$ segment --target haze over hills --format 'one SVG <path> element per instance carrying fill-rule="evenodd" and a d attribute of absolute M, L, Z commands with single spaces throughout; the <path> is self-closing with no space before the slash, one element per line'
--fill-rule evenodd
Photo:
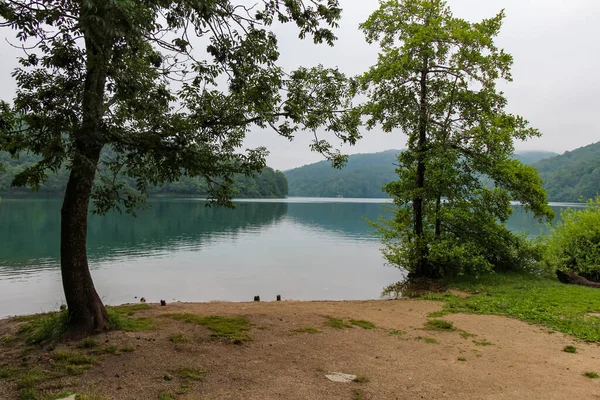
<path fill-rule="evenodd" d="M 388 197 L 380 188 L 386 183 L 397 179 L 394 165 L 401 150 L 389 150 L 381 153 L 359 154 L 350 156 L 346 167 L 340 170 L 332 169 L 328 161 L 323 161 L 293 169 L 284 172 L 288 180 L 290 196 L 327 197 L 364 197 L 369 198 Z M 591 198 L 600 192 L 600 142 L 560 155 L 554 152 L 540 151 L 528 151 L 518 152 L 514 157 L 526 164 L 532 165 L 539 169 L 551 201 L 577 202 L 581 198 Z"/>

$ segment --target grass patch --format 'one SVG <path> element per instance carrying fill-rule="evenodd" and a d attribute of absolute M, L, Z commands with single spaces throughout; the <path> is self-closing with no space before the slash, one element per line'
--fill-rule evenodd
<path fill-rule="evenodd" d="M 119 350 L 121 352 L 129 353 L 135 351 L 136 347 L 134 345 L 128 344 L 120 347 Z"/>
<path fill-rule="evenodd" d="M 577 351 L 576 347 L 571 345 L 567 346 L 566 345 L 563 349 L 564 352 L 571 353 L 576 353 Z"/>
<path fill-rule="evenodd" d="M 170 392 L 163 392 L 159 394 L 159 400 L 175 400 L 176 398 L 174 393 Z"/>
<path fill-rule="evenodd" d="M 30 315 L 16 316 L 12 318 L 12 321 L 17 322 L 30 322 L 38 320 L 45 317 L 56 315 L 59 312 L 51 312 L 47 313 L 35 314 Z"/>
<path fill-rule="evenodd" d="M 73 365 L 90 365 L 95 363 L 96 361 L 95 357 L 90 355 L 71 350 L 63 349 L 65 350 L 55 350 L 53 353 L 53 358 L 55 362 L 63 363 Z"/>
<path fill-rule="evenodd" d="M 92 354 L 96 355 L 111 354 L 119 355 L 120 353 L 119 349 L 114 345 L 106 345 L 92 350 Z"/>
<path fill-rule="evenodd" d="M 43 370 L 36 368 L 26 369 L 21 370 L 15 380 L 17 387 L 21 389 L 28 388 L 33 388 L 37 385 L 43 382 L 54 379 L 60 376 L 59 374 L 49 371 Z"/>
<path fill-rule="evenodd" d="M 474 336 L 474 335 L 464 331 L 462 331 L 458 334 L 464 339 L 468 339 L 470 337 Z"/>
<path fill-rule="evenodd" d="M 75 399 L 78 400 L 109 400 L 109 399 L 96 393 L 91 393 L 93 394 L 78 394 Z"/>
<path fill-rule="evenodd" d="M 600 378 L 600 376 L 599 374 L 595 372 L 589 371 L 590 372 L 585 372 L 583 375 L 591 379 L 595 379 Z"/>
<path fill-rule="evenodd" d="M 173 334 L 169 336 L 169 340 L 174 343 L 185 343 L 189 342 L 189 338 L 185 335 L 182 333 L 176 333 L 178 334 Z"/>
<path fill-rule="evenodd" d="M 458 358 L 457 360 L 462 362 L 466 362 L 467 360 L 466 358 L 462 357 L 458 357 Z"/>
<path fill-rule="evenodd" d="M 83 340 L 77 347 L 83 349 L 91 349 L 97 347 L 98 344 L 97 341 L 92 338 L 87 338 Z"/>
<path fill-rule="evenodd" d="M 90 354 L 97 355 L 102 355 L 107 354 L 120 355 L 125 352 L 131 352 L 135 351 L 135 346 L 131 345 L 132 344 L 129 344 L 118 347 L 115 345 L 106 345 L 92 350 Z"/>
<path fill-rule="evenodd" d="M 447 284 L 453 287 L 476 295 L 464 298 L 448 294 L 423 295 L 423 299 L 446 301 L 444 311 L 451 313 L 466 313 L 500 315 L 514 318 L 534 324 L 539 324 L 589 342 L 600 342 L 600 318 L 587 318 L 586 314 L 600 312 L 600 297 L 597 289 L 573 285 L 565 285 L 554 279 L 526 274 L 497 274 L 481 276 L 477 279 L 471 277 L 454 280 Z"/>
<path fill-rule="evenodd" d="M 485 339 L 478 340 L 474 340 L 472 341 L 475 345 L 480 346 L 488 346 L 493 345 L 493 343 L 484 338 Z"/>
<path fill-rule="evenodd" d="M 427 316 L 429 318 L 439 318 L 448 315 L 448 312 L 443 310 L 442 311 L 438 311 L 429 313 Z"/>
<path fill-rule="evenodd" d="M 188 323 L 192 323 L 201 325 L 212 331 L 211 336 L 215 338 L 219 338 L 231 340 L 234 343 L 239 343 L 251 340 L 250 336 L 246 333 L 250 328 L 249 320 L 245 317 L 231 317 L 213 316 L 201 317 L 194 314 L 184 313 L 180 314 L 166 314 L 165 316 L 175 320 L 182 321 Z"/>
<path fill-rule="evenodd" d="M 107 311 L 109 316 L 109 329 L 116 330 L 133 331 L 131 332 L 152 330 L 154 326 L 152 318 L 145 317 L 133 318 L 129 316 L 133 312 L 129 311 L 126 312 L 117 310 L 122 307 L 133 307 L 135 306 L 121 306 L 119 307 L 107 307 Z M 145 306 L 141 304 L 134 307 Z"/>
<path fill-rule="evenodd" d="M 391 335 L 396 335 L 400 336 L 401 335 L 405 335 L 406 333 L 406 331 L 400 330 L 390 329 L 392 330 L 388 330 L 388 333 Z"/>
<path fill-rule="evenodd" d="M 315 328 L 311 327 L 304 327 L 306 328 L 301 328 L 293 330 L 292 332 L 299 333 L 306 333 L 313 334 L 320 333 L 320 331 Z"/>
<path fill-rule="evenodd" d="M 430 320 L 425 323 L 425 330 L 440 331 L 454 331 L 457 329 L 453 326 L 452 322 L 450 322 L 443 320 Z"/>
<path fill-rule="evenodd" d="M 204 380 L 204 376 L 206 372 L 205 370 L 198 368 L 181 368 L 179 371 L 179 375 L 182 379 L 192 381 L 202 381 Z"/>
<path fill-rule="evenodd" d="M 353 382 L 358 383 L 366 383 L 370 382 L 370 380 L 369 378 L 365 376 L 360 376 L 360 375 L 353 379 Z"/>
<path fill-rule="evenodd" d="M 436 344 L 439 342 L 434 338 L 432 338 L 419 336 L 415 339 L 419 341 L 424 341 L 425 343 L 432 344 Z"/>
<path fill-rule="evenodd" d="M 39 396 L 38 390 L 32 387 L 25 387 L 27 388 L 22 388 L 19 392 L 18 400 L 36 400 L 40 397 Z"/>
<path fill-rule="evenodd" d="M 3 336 L 0 340 L 0 345 L 3 346 L 10 346 L 17 341 L 17 337 L 10 335 L 5 335 L 7 336 Z"/>
<path fill-rule="evenodd" d="M 17 367 L 9 367 L 8 366 L 0 368 L 0 379 L 14 379 L 17 375 L 21 369 Z"/>
<path fill-rule="evenodd" d="M 106 306 L 107 310 L 111 310 L 119 314 L 129 316 L 134 315 L 134 313 L 138 311 L 147 310 L 151 308 L 148 304 L 144 304 L 142 303 L 140 304 L 132 304 L 117 306 Z"/>
<path fill-rule="evenodd" d="M 73 395 L 73 393 L 72 392 L 64 391 L 45 397 L 44 396 L 44 400 L 55 400 L 62 399 L 69 396 Z"/>
<path fill-rule="evenodd" d="M 53 366 L 63 375 L 65 374 L 75 376 L 83 374 L 87 370 L 91 368 L 96 362 L 96 357 L 92 355 L 88 355 L 71 350 L 55 350 L 53 353 Z"/>
<path fill-rule="evenodd" d="M 363 320 L 350 320 L 350 324 L 354 325 L 355 326 L 361 327 L 364 329 L 372 329 L 376 328 L 376 325 L 373 323 L 369 321 Z"/>
<path fill-rule="evenodd" d="M 332 317 L 327 317 L 327 319 L 324 323 L 325 325 L 335 329 L 353 328 L 352 327 L 352 325 L 348 323 L 341 319 Z"/>
<path fill-rule="evenodd" d="M 18 331 L 18 335 L 24 337 L 27 344 L 40 344 L 51 341 L 55 341 L 66 332 L 68 321 L 68 309 L 63 311 L 50 313 L 16 317 L 12 319 L 17 322 L 25 322 L 20 327 Z M 151 330 L 153 326 L 151 318 L 129 318 L 133 313 L 140 310 L 148 309 L 149 305 L 144 304 L 113 307 L 106 306 L 109 317 L 109 329 L 117 330 L 138 331 Z M 90 341 L 87 345 L 91 345 Z"/>
<path fill-rule="evenodd" d="M 45 342 L 57 340 L 67 330 L 68 316 L 68 312 L 66 310 L 56 313 L 41 314 L 34 316 L 28 316 L 32 318 L 25 319 L 27 322 L 20 327 L 18 331 L 18 334 L 23 336 L 27 344 L 40 344 Z M 16 317 L 23 321 L 25 317 Z"/>

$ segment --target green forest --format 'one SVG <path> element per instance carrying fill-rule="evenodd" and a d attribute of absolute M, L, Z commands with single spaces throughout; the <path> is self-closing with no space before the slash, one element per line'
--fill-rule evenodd
<path fill-rule="evenodd" d="M 554 157 L 542 160 L 532 165 L 538 169 L 540 176 L 544 182 L 544 188 L 548 191 L 548 196 L 551 201 L 574 202 L 592 198 L 600 193 L 600 142 L 598 142 Z"/>
<path fill-rule="evenodd" d="M 401 150 L 388 150 L 380 153 L 358 154 L 350 156 L 346 167 L 340 170 L 332 169 L 328 162 L 323 161 L 290 170 L 284 172 L 288 180 L 290 196 L 313 197 L 334 197 L 338 196 L 349 197 L 378 198 L 387 197 L 382 188 L 387 183 L 396 180 L 395 166 L 398 162 L 398 156 Z M 540 160 L 557 155 L 556 153 L 539 151 L 516 153 L 516 158 L 526 164 L 532 164 Z"/>
<path fill-rule="evenodd" d="M 265 167 L 261 172 L 252 176 L 246 176 L 242 174 L 235 175 L 235 184 L 236 198 L 282 198 L 288 195 L 288 183 L 284 174 L 269 167 Z M 13 158 L 6 152 L 0 152 L 0 165 L 5 170 L 0 172 L 0 193 L 29 194 L 32 190 L 25 188 L 12 188 L 11 184 L 15 176 L 40 159 L 29 154 L 24 154 L 17 158 Z M 160 186 L 151 186 L 148 191 L 150 196 L 205 196 L 208 192 L 208 186 L 206 180 L 200 177 L 183 176 L 179 181 L 166 183 Z M 47 178 L 40 186 L 38 193 L 51 196 L 58 196 L 63 194 L 68 180 L 68 170 L 63 167 L 56 172 L 48 171 Z M 132 189 L 136 187 L 135 179 L 125 176 L 121 177 L 126 183 L 128 188 Z"/>
<path fill-rule="evenodd" d="M 329 163 L 323 161 L 290 170 L 284 172 L 288 180 L 290 196 L 311 197 L 352 197 L 375 198 L 388 197 L 381 188 L 387 183 L 395 179 L 394 165 L 398 162 L 397 157 L 401 150 L 390 150 L 379 153 L 350 155 L 346 168 L 340 170 L 332 169 Z M 540 151 L 529 151 L 516 153 L 515 158 L 525 164 L 534 166 L 539 172 L 544 182 L 543 186 L 548 192 L 550 201 L 565 202 L 577 202 L 595 197 L 600 191 L 600 142 L 560 155 L 552 152 Z"/>
<path fill-rule="evenodd" d="M 328 161 L 323 161 L 290 170 L 284 172 L 288 180 L 290 196 L 309 197 L 334 197 L 338 196 L 360 198 L 380 198 L 385 196 L 382 189 L 385 184 L 396 179 L 394 168 L 400 150 L 389 150 L 384 152 L 371 154 L 357 154 L 349 157 L 347 165 L 341 169 L 333 169 Z"/>

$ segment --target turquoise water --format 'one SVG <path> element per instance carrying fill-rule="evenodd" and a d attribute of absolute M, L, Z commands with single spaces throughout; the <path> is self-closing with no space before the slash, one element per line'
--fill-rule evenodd
<path fill-rule="evenodd" d="M 251 301 L 256 294 L 265 300 L 272 300 L 280 293 L 284 299 L 308 300 L 377 299 L 383 287 L 402 278 L 402 272 L 386 265 L 379 251 L 380 244 L 364 217 L 375 221 L 383 211 L 386 200 L 368 199 L 337 199 L 291 198 L 283 200 L 249 200 L 237 202 L 236 210 L 208 206 L 200 199 L 175 199 L 151 201 L 149 209 L 139 212 L 137 218 L 115 213 L 103 217 L 91 215 L 88 230 L 88 252 L 91 270 L 100 296 L 109 304 L 132 302 L 142 296 L 152 302 L 162 299 L 169 301 Z M 0 203 L 0 266 L 0 317 L 56 309 L 63 301 L 59 264 L 60 200 L 11 200 L 3 199 Z M 545 228 L 536 224 L 528 214 L 517 207 L 509 228 L 536 235 Z M 558 213 L 568 205 L 558 204 L 553 206 Z"/>

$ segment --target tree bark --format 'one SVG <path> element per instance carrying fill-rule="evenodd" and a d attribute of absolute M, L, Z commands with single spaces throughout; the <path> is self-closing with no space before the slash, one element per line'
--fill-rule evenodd
<path fill-rule="evenodd" d="M 418 138 L 416 156 L 417 163 L 416 178 L 416 194 L 413 200 L 413 219 L 414 225 L 413 232 L 416 238 L 416 256 L 415 275 L 422 277 L 429 277 L 427 258 L 427 249 L 423 240 L 423 191 L 425 184 L 425 175 L 426 169 L 425 160 L 425 156 L 427 141 L 427 99 L 428 89 L 427 85 L 428 65 L 428 57 L 424 56 L 420 80 L 420 108 L 418 126 Z"/>
<path fill-rule="evenodd" d="M 61 214 L 61 271 L 64 291 L 69 314 L 69 327 L 74 330 L 82 332 L 97 332 L 105 330 L 108 324 L 108 314 L 102 302 L 95 289 L 88 265 L 86 245 L 87 245 L 87 231 L 88 209 L 96 166 L 100 155 L 100 148 L 96 147 L 85 154 L 76 154 L 65 194 Z"/>
<path fill-rule="evenodd" d="M 65 193 L 61 214 L 61 269 L 63 285 L 69 314 L 69 328 L 79 332 L 96 332 L 104 330 L 108 327 L 108 313 L 96 291 L 89 269 L 87 257 L 87 233 L 88 209 L 96 171 L 104 141 L 103 125 L 105 84 L 107 77 L 109 55 L 106 47 L 102 47 L 103 40 L 93 28 L 88 32 L 83 29 L 86 47 L 86 73 L 82 103 L 82 123 L 74 138 L 74 153 L 71 170 Z"/>
<path fill-rule="evenodd" d="M 567 271 L 556 270 L 556 275 L 560 282 L 567 284 L 577 285 L 595 288 L 600 288 L 600 283 L 590 281 L 587 279 L 577 275 L 571 272 Z"/>

